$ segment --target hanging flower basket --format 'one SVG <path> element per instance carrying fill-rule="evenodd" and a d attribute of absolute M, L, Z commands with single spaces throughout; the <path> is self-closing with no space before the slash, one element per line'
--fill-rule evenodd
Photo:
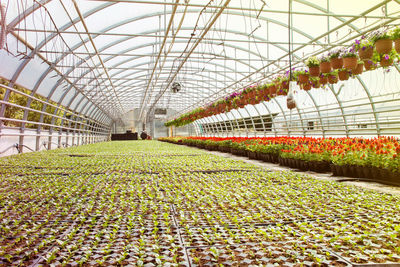
<path fill-rule="evenodd" d="M 287 89 L 282 89 L 284 88 L 280 89 L 277 91 L 277 95 L 285 95 L 283 96 L 287 95 L 288 91 Z"/>
<path fill-rule="evenodd" d="M 277 88 L 275 84 L 271 84 L 269 88 L 269 92 L 271 95 L 275 95 L 277 90 Z"/>
<path fill-rule="evenodd" d="M 307 59 L 305 63 L 306 65 L 309 69 L 310 76 L 316 77 L 314 76 L 319 76 L 320 70 L 320 60 L 314 56 L 312 56 Z"/>
<path fill-rule="evenodd" d="M 388 54 L 392 49 L 393 45 L 393 41 L 390 39 L 380 39 L 376 41 L 375 46 L 377 53 L 382 54 Z"/>
<path fill-rule="evenodd" d="M 338 81 L 338 76 L 333 74 L 329 74 L 328 77 L 328 82 L 331 84 L 336 84 Z"/>
<path fill-rule="evenodd" d="M 349 73 L 347 69 L 343 69 L 339 70 L 338 74 L 339 80 L 344 81 L 344 80 L 348 80 L 349 78 Z"/>
<path fill-rule="evenodd" d="M 317 77 L 319 76 L 320 72 L 320 66 L 313 66 L 309 67 L 309 70 L 310 76 Z"/>
<path fill-rule="evenodd" d="M 388 67 L 392 65 L 393 63 L 393 59 L 389 58 L 382 57 L 382 59 L 380 61 L 380 66 L 383 67 Z"/>
<path fill-rule="evenodd" d="M 331 66 L 333 69 L 339 69 L 343 67 L 343 58 L 339 57 L 335 58 L 331 58 L 330 60 Z"/>
<path fill-rule="evenodd" d="M 331 72 L 331 65 L 330 61 L 323 61 L 325 62 L 321 62 L 320 67 L 320 69 L 321 73 L 327 73 Z"/>
<path fill-rule="evenodd" d="M 296 103 L 292 95 L 289 95 L 287 99 L 287 108 L 291 110 L 291 109 L 296 108 Z"/>
<path fill-rule="evenodd" d="M 256 98 L 253 98 L 251 99 L 249 104 L 254 105 L 256 104 Z"/>
<path fill-rule="evenodd" d="M 364 63 L 358 63 L 357 66 L 352 72 L 353 75 L 358 75 L 362 74 L 364 66 Z"/>
<path fill-rule="evenodd" d="M 343 60 L 343 67 L 348 70 L 354 70 L 357 66 L 358 62 L 357 57 L 344 57 Z"/>
<path fill-rule="evenodd" d="M 302 84 L 305 83 L 307 83 L 309 80 L 309 74 L 299 74 L 298 77 L 298 82 Z"/>
<path fill-rule="evenodd" d="M 306 91 L 312 90 L 311 89 L 311 82 L 306 82 L 308 83 L 301 84 L 301 88 Z"/>
<path fill-rule="evenodd" d="M 281 83 L 281 88 L 284 89 L 288 90 L 289 88 L 289 81 L 287 80 L 283 81 Z"/>
<path fill-rule="evenodd" d="M 397 53 L 400 53 L 400 39 L 395 39 L 397 40 L 394 40 L 395 45 L 395 49 Z"/>
<path fill-rule="evenodd" d="M 319 80 L 320 79 L 310 82 L 312 83 L 312 87 L 317 89 L 318 88 L 322 87 L 321 86 L 321 84 Z"/>
<path fill-rule="evenodd" d="M 328 78 L 326 74 L 324 75 L 325 74 L 321 74 L 320 77 L 319 81 L 321 85 L 324 85 L 328 83 Z"/>
<path fill-rule="evenodd" d="M 364 60 L 364 64 L 365 70 L 368 70 L 366 71 L 372 70 L 376 68 L 376 64 L 371 60 Z"/>
<path fill-rule="evenodd" d="M 262 97 L 264 98 L 270 94 L 270 87 L 265 87 L 262 92 Z"/>
<path fill-rule="evenodd" d="M 369 47 L 367 48 L 362 48 L 358 50 L 358 53 L 361 60 L 370 59 L 372 58 L 373 54 L 373 47 Z"/>

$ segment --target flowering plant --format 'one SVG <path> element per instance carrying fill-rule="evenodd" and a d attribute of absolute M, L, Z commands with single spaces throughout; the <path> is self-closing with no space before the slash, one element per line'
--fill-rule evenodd
<path fill-rule="evenodd" d="M 382 30 L 378 30 L 372 33 L 370 38 L 373 43 L 377 42 L 378 40 L 389 39 L 391 38 L 391 36 L 386 29 L 380 29 Z"/>
<path fill-rule="evenodd" d="M 317 57 L 313 56 L 311 57 L 309 57 L 305 62 L 305 64 L 309 67 L 313 67 L 318 66 L 320 65 L 320 61 Z"/>
<path fill-rule="evenodd" d="M 399 60 L 399 53 L 398 55 L 394 49 L 392 49 L 390 53 L 386 54 L 382 54 L 382 55 L 377 54 L 378 57 L 377 58 L 378 61 L 384 60 L 392 62 L 395 60 Z"/>
<path fill-rule="evenodd" d="M 355 40 L 355 43 L 353 45 L 353 49 L 356 51 L 362 50 L 363 51 L 373 47 L 374 46 L 373 42 L 369 39 L 368 39 L 364 36 L 363 35 L 359 41 L 359 39 Z"/>
<path fill-rule="evenodd" d="M 343 58 L 356 57 L 357 57 L 357 56 L 354 49 L 352 48 L 349 49 L 344 51 L 343 50 L 342 56 Z"/>
<path fill-rule="evenodd" d="M 333 50 L 328 53 L 328 55 L 330 59 L 334 58 L 338 58 L 340 57 L 342 53 L 342 49 L 338 48 L 338 49 Z"/>
<path fill-rule="evenodd" d="M 395 27 L 397 28 L 392 29 L 390 32 L 391 39 L 396 40 L 396 39 L 400 39 L 400 27 Z"/>
<path fill-rule="evenodd" d="M 320 62 L 329 62 L 330 60 L 329 55 L 323 55 L 319 58 Z"/>

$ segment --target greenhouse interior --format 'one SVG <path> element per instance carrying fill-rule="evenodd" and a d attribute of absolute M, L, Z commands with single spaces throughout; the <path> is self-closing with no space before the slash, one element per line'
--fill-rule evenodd
<path fill-rule="evenodd" d="M 0 266 L 175 266 L 179 267 L 222 266 L 366 266 L 389 267 L 400 265 L 400 0 L 39 0 L 0 0 Z"/>

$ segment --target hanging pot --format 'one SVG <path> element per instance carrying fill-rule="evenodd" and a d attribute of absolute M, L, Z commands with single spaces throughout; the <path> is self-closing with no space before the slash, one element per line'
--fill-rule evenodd
<path fill-rule="evenodd" d="M 392 65 L 393 64 L 393 60 L 389 58 L 389 59 L 382 58 L 380 62 L 380 65 L 383 67 L 388 67 Z"/>
<path fill-rule="evenodd" d="M 393 41 L 390 39 L 381 39 L 377 41 L 376 40 L 375 46 L 377 53 L 382 54 L 389 54 L 392 49 L 393 45 Z"/>
<path fill-rule="evenodd" d="M 358 53 L 361 60 L 367 59 L 371 59 L 373 55 L 373 47 L 367 47 L 369 48 L 362 49 L 362 48 L 358 50 Z"/>
<path fill-rule="evenodd" d="M 318 81 L 313 81 L 312 83 L 312 87 L 317 89 L 318 88 L 322 87 L 321 86 L 319 79 Z"/>
<path fill-rule="evenodd" d="M 290 110 L 296 107 L 296 103 L 295 100 L 293 93 L 293 87 L 295 82 L 293 80 L 292 82 L 288 82 L 289 84 L 289 89 L 287 99 L 287 106 L 289 110 L 290 108 Z"/>
<path fill-rule="evenodd" d="M 299 74 L 298 79 L 299 83 L 305 83 L 309 81 L 309 75 L 307 74 Z"/>
<path fill-rule="evenodd" d="M 309 70 L 310 76 L 316 77 L 319 76 L 320 72 L 320 66 L 311 66 L 313 67 L 309 67 Z"/>
<path fill-rule="evenodd" d="M 323 61 L 325 62 L 321 62 L 320 65 L 320 69 L 321 73 L 327 73 L 331 72 L 331 65 L 330 61 Z"/>
<path fill-rule="evenodd" d="M 267 97 L 270 93 L 270 87 L 266 87 L 268 88 L 264 88 L 262 96 L 263 98 Z"/>
<path fill-rule="evenodd" d="M 271 95 L 275 95 L 277 90 L 276 85 L 273 85 L 269 87 L 269 92 Z"/>
<path fill-rule="evenodd" d="M 344 57 L 343 60 L 343 67 L 348 70 L 354 70 L 357 66 L 357 57 Z"/>
<path fill-rule="evenodd" d="M 349 78 L 349 74 L 348 70 L 341 70 L 338 72 L 339 80 L 341 80 L 342 81 L 350 79 Z"/>
<path fill-rule="evenodd" d="M 400 53 L 400 39 L 395 39 L 397 40 L 394 40 L 395 45 L 395 49 L 397 53 Z"/>
<path fill-rule="evenodd" d="M 287 89 L 288 91 L 289 87 L 289 81 L 282 81 L 281 84 L 281 88 L 283 89 Z"/>
<path fill-rule="evenodd" d="M 331 65 L 333 69 L 339 69 L 343 67 L 343 58 L 331 58 L 330 61 Z"/>
<path fill-rule="evenodd" d="M 283 96 L 287 95 L 287 89 L 282 89 L 284 88 L 280 89 L 277 91 L 277 95 L 285 95 Z"/>
<path fill-rule="evenodd" d="M 312 90 L 311 89 L 311 82 L 308 82 L 304 84 L 301 84 L 301 88 L 306 91 Z"/>
<path fill-rule="evenodd" d="M 360 63 L 358 64 L 357 65 L 357 66 L 352 72 L 353 75 L 358 75 L 362 74 L 364 66 L 364 63 Z"/>
<path fill-rule="evenodd" d="M 338 77 L 339 76 L 330 74 L 329 76 L 328 74 L 328 82 L 331 84 L 336 84 L 338 81 Z"/>
<path fill-rule="evenodd" d="M 364 66 L 366 71 L 375 69 L 375 65 L 373 61 L 371 60 L 364 60 Z"/>
<path fill-rule="evenodd" d="M 324 85 L 328 83 L 328 76 L 327 74 L 323 74 L 321 73 L 319 77 L 319 81 L 321 85 Z"/>
<path fill-rule="evenodd" d="M 291 109 L 296 108 L 296 103 L 294 99 L 292 97 L 290 100 L 288 96 L 287 101 L 287 105 L 288 109 Z"/>

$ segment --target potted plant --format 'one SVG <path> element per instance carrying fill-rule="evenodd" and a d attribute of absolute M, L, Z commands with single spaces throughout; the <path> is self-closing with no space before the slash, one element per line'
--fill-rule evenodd
<path fill-rule="evenodd" d="M 343 58 L 341 56 L 341 49 L 337 49 L 330 52 L 329 55 L 331 66 L 334 69 L 339 69 L 343 67 Z"/>
<path fill-rule="evenodd" d="M 343 67 L 348 70 L 354 70 L 357 66 L 358 61 L 357 56 L 352 48 L 349 49 L 343 53 L 342 58 L 343 56 Z"/>
<path fill-rule="evenodd" d="M 267 87 L 269 90 L 269 94 L 272 96 L 276 94 L 277 89 L 275 83 L 269 83 L 268 85 L 267 83 Z"/>
<path fill-rule="evenodd" d="M 306 83 L 309 81 L 309 74 L 307 70 L 305 69 L 300 69 L 302 70 L 298 70 L 294 73 L 294 77 L 296 77 L 298 82 L 301 84 Z"/>
<path fill-rule="evenodd" d="M 319 76 L 320 72 L 320 62 L 318 58 L 314 56 L 312 56 L 307 59 L 305 63 L 306 65 L 309 69 L 310 76 L 317 77 Z"/>
<path fill-rule="evenodd" d="M 321 73 L 329 73 L 331 70 L 331 65 L 329 56 L 328 56 L 325 55 L 321 56 L 319 60 L 320 60 L 320 69 Z"/>
<path fill-rule="evenodd" d="M 321 85 L 324 85 L 328 83 L 328 75 L 327 73 L 323 74 L 325 73 L 321 73 L 319 77 L 319 81 Z"/>
<path fill-rule="evenodd" d="M 310 81 L 313 88 L 320 88 L 321 84 L 320 85 L 319 77 L 310 77 Z"/>
<path fill-rule="evenodd" d="M 394 49 L 393 48 L 391 52 L 386 54 L 381 54 L 380 56 L 380 60 L 379 60 L 381 68 L 382 67 L 388 67 L 392 65 L 395 58 L 398 58 L 398 56 Z"/>
<path fill-rule="evenodd" d="M 386 30 L 380 30 L 375 32 L 374 32 L 371 37 L 371 41 L 374 42 L 376 51 L 380 54 L 387 54 L 392 50 L 393 42 L 391 38 L 391 37 Z"/>
<path fill-rule="evenodd" d="M 349 78 L 349 71 L 347 70 L 348 69 L 342 68 L 338 70 L 338 74 L 339 80 L 344 81 L 344 80 L 348 80 Z"/>
<path fill-rule="evenodd" d="M 353 75 L 358 75 L 362 74 L 364 66 L 364 62 L 360 60 L 357 62 L 357 66 L 352 72 Z"/>
<path fill-rule="evenodd" d="M 282 76 L 281 79 L 281 88 L 284 89 L 288 90 L 289 88 L 289 77 L 287 76 Z"/>
<path fill-rule="evenodd" d="M 312 86 L 312 85 L 311 81 L 306 82 L 308 83 L 304 83 L 300 84 L 300 88 L 306 91 L 307 91 L 311 90 Z"/>
<path fill-rule="evenodd" d="M 338 70 L 334 70 L 328 74 L 328 82 L 331 84 L 336 84 L 338 81 Z"/>
<path fill-rule="evenodd" d="M 364 36 L 362 36 L 360 40 L 356 40 L 353 46 L 355 51 L 357 51 L 360 59 L 363 60 L 367 59 L 371 59 L 373 55 L 373 49 L 374 45 L 372 41 L 368 39 Z"/>
<path fill-rule="evenodd" d="M 397 53 L 400 53 L 400 27 L 396 27 L 396 28 L 392 30 L 390 35 L 392 40 L 394 41 L 395 45 L 395 49 Z"/>
<path fill-rule="evenodd" d="M 364 66 L 366 71 L 372 70 L 377 68 L 377 62 L 380 61 L 380 56 L 375 50 L 371 59 L 364 60 Z"/>

